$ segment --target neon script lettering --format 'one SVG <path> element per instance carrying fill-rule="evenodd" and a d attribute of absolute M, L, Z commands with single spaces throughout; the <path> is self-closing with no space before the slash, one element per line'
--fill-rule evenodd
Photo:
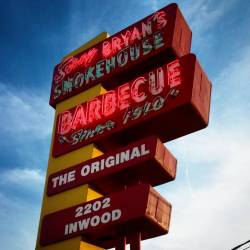
<path fill-rule="evenodd" d="M 127 109 L 133 105 L 133 103 L 142 103 L 149 97 L 156 96 L 162 93 L 166 87 L 164 76 L 166 71 L 168 82 L 167 81 L 168 89 L 181 83 L 180 68 L 179 60 L 175 60 L 164 67 L 160 67 L 156 70 L 150 72 L 145 76 L 138 77 L 133 81 L 124 84 L 115 89 L 108 92 L 100 96 L 78 106 L 71 110 L 68 110 L 60 114 L 58 119 L 57 132 L 60 135 L 64 135 L 72 131 L 75 131 L 101 122 L 104 120 L 111 119 L 116 113 Z"/>
<path fill-rule="evenodd" d="M 133 26 L 113 36 L 98 44 L 94 47 L 74 57 L 71 57 L 61 63 L 62 64 L 57 65 L 54 71 L 52 91 L 52 96 L 54 100 L 58 99 L 59 97 L 67 95 L 75 90 L 89 85 L 99 80 L 117 70 L 124 67 L 134 61 L 136 61 L 158 49 L 164 46 L 164 37 L 161 31 L 167 24 L 167 19 L 165 11 L 160 11 L 155 13 L 145 20 L 140 22 Z"/>
<path fill-rule="evenodd" d="M 135 26 L 121 33 L 102 43 L 102 54 L 104 58 L 110 57 L 121 50 L 122 49 L 126 47 L 134 44 L 139 41 L 140 41 L 148 36 L 152 35 L 154 32 L 163 29 L 166 25 L 167 24 L 166 13 L 163 11 L 159 11 L 154 14 L 144 22 L 142 21 L 138 27 Z"/>

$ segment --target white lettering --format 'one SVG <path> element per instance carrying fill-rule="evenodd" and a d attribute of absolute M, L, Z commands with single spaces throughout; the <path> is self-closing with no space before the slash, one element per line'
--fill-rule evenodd
<path fill-rule="evenodd" d="M 115 160 L 114 156 L 111 156 L 106 159 L 106 164 L 104 165 L 108 168 L 111 167 L 115 165 Z"/>
<path fill-rule="evenodd" d="M 92 227 L 93 227 L 97 226 L 100 222 L 100 217 L 96 215 L 97 216 L 92 217 L 90 223 Z"/>
<path fill-rule="evenodd" d="M 59 178 L 59 176 L 52 178 L 53 186 L 54 189 L 57 185 Z"/>
<path fill-rule="evenodd" d="M 136 148 L 133 148 L 130 159 L 132 160 L 132 159 L 140 157 L 140 152 L 138 148 L 139 147 L 134 147 Z"/>
<path fill-rule="evenodd" d="M 142 157 L 144 155 L 146 155 L 150 153 L 150 150 L 148 149 L 146 149 L 146 145 L 144 144 L 142 144 L 141 147 L 141 153 Z"/>
<path fill-rule="evenodd" d="M 53 187 L 54 188 L 56 188 L 58 185 L 61 186 L 69 182 L 71 182 L 75 180 L 75 175 L 76 171 L 74 170 L 72 171 L 71 171 L 62 175 L 54 177 L 53 179 L 52 177 Z"/>
<path fill-rule="evenodd" d="M 95 227 L 99 225 L 100 223 L 105 224 L 106 224 L 112 221 L 116 221 L 120 219 L 122 215 L 122 211 L 119 209 L 115 209 L 110 212 L 106 212 L 101 215 L 102 216 L 96 215 L 92 217 L 85 218 L 85 219 L 70 223 L 65 225 L 64 231 L 64 235 L 68 235 L 80 231 L 86 230 L 90 227 Z"/>
<path fill-rule="evenodd" d="M 78 221 L 79 229 L 79 230 L 83 230 L 88 228 L 90 220 L 90 218 L 86 218 L 88 219 L 83 219 L 82 221 Z"/>
<path fill-rule="evenodd" d="M 66 225 L 65 228 L 64 235 L 67 235 L 68 233 L 68 225 Z"/>
<path fill-rule="evenodd" d="M 106 168 L 110 168 L 123 163 L 128 162 L 133 159 L 141 157 L 150 153 L 150 150 L 148 149 L 146 144 L 142 144 L 140 145 L 132 148 L 125 151 L 120 152 L 114 155 L 108 156 L 107 158 L 103 158 L 90 164 L 91 165 L 83 165 L 79 171 L 80 171 L 80 176 L 85 177 L 91 174 L 97 173 L 97 172 L 105 170 Z M 51 181 L 54 189 L 55 188 L 64 185 L 67 183 L 76 181 L 76 170 L 73 170 L 69 172 L 52 178 Z"/>
<path fill-rule="evenodd" d="M 127 152 L 121 152 L 120 157 L 120 163 L 122 163 L 126 161 L 129 161 L 129 156 L 130 150 L 125 151 Z"/>
<path fill-rule="evenodd" d="M 111 214 L 108 212 L 107 212 L 103 214 L 101 218 L 101 222 L 104 224 L 108 223 L 111 219 Z"/>
<path fill-rule="evenodd" d="M 71 182 L 75 180 L 75 175 L 76 171 L 74 169 L 72 172 L 71 170 L 68 174 L 68 182 Z"/>
<path fill-rule="evenodd" d="M 88 165 L 86 165 L 82 167 L 81 172 L 81 176 L 87 176 L 90 172 L 90 166 Z"/>
<path fill-rule="evenodd" d="M 100 161 L 99 163 L 98 161 L 91 164 L 91 173 L 98 172 L 99 170 Z"/>
<path fill-rule="evenodd" d="M 59 186 L 60 186 L 67 183 L 67 173 L 65 174 L 60 176 L 59 179 Z"/>
<path fill-rule="evenodd" d="M 69 226 L 68 234 L 74 233 L 78 231 L 77 230 L 78 223 L 76 222 L 72 223 L 70 223 Z"/>
<path fill-rule="evenodd" d="M 116 220 L 120 219 L 122 213 L 120 209 L 115 209 L 117 210 L 113 210 L 112 213 L 112 221 L 116 221 Z"/>

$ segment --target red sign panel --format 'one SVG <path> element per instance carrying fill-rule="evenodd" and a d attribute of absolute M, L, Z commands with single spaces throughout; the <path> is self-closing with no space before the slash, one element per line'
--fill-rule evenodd
<path fill-rule="evenodd" d="M 152 186 L 158 185 L 174 180 L 176 173 L 176 160 L 170 152 L 165 147 L 160 140 L 155 137 L 150 137 L 148 138 L 137 142 L 90 160 L 84 162 L 53 174 L 49 176 L 47 190 L 47 195 L 52 195 L 87 183 L 103 194 L 108 194 L 122 189 L 126 186 L 140 182 L 148 183 Z"/>
<path fill-rule="evenodd" d="M 164 142 L 179 137 L 206 127 L 208 123 L 210 100 L 211 84 L 197 61 L 195 55 L 190 54 L 149 72 L 148 73 L 122 85 L 117 88 L 64 112 L 59 114 L 57 118 L 56 130 L 53 147 L 53 156 L 59 156 L 89 143 L 95 142 L 104 151 L 118 145 L 113 142 L 113 139 L 126 143 L 135 139 L 143 138 L 150 132 L 156 135 Z"/>
<path fill-rule="evenodd" d="M 141 184 L 136 186 L 129 188 L 124 191 L 112 194 L 106 197 L 101 198 L 59 211 L 45 216 L 42 223 L 40 241 L 42 246 L 80 235 L 84 236 L 88 240 L 94 244 L 104 248 L 110 248 L 115 246 L 115 243 L 119 237 L 128 235 L 128 243 L 129 241 L 129 235 L 140 231 L 143 239 L 147 239 L 168 233 L 171 209 L 171 205 L 165 200 L 152 188 L 146 184 Z"/>
<path fill-rule="evenodd" d="M 115 84 L 117 84 L 132 77 L 139 69 L 142 70 L 148 67 L 157 66 L 176 56 L 182 56 L 190 52 L 191 42 L 191 31 L 176 4 L 171 4 L 138 22 L 119 32 L 101 42 L 87 50 L 67 59 L 56 66 L 54 70 L 50 100 L 50 104 L 55 108 L 55 104 L 88 88 L 101 82 L 109 89 Z M 150 57 L 147 63 L 141 64 Z"/>

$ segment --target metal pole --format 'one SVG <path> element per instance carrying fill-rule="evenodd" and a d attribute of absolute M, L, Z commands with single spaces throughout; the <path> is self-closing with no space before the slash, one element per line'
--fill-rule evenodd
<path fill-rule="evenodd" d="M 136 234 L 132 235 L 130 245 L 130 250 L 141 250 L 141 234 L 140 232 L 138 233 L 134 233 Z"/>
<path fill-rule="evenodd" d="M 117 242 L 115 248 L 115 250 L 126 250 L 126 237 L 121 237 Z"/>

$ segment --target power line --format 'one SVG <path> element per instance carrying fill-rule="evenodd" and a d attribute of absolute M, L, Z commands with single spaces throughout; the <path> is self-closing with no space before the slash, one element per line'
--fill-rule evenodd
<path fill-rule="evenodd" d="M 241 247 L 242 246 L 243 246 L 248 243 L 250 242 L 250 240 L 249 240 L 245 242 L 231 249 L 231 250 L 235 250 Z M 242 250 L 249 249 L 250 247 L 250 246 L 244 249 Z"/>
<path fill-rule="evenodd" d="M 242 249 L 245 250 L 250 248 L 250 247 L 249 245 L 249 247 Z"/>

